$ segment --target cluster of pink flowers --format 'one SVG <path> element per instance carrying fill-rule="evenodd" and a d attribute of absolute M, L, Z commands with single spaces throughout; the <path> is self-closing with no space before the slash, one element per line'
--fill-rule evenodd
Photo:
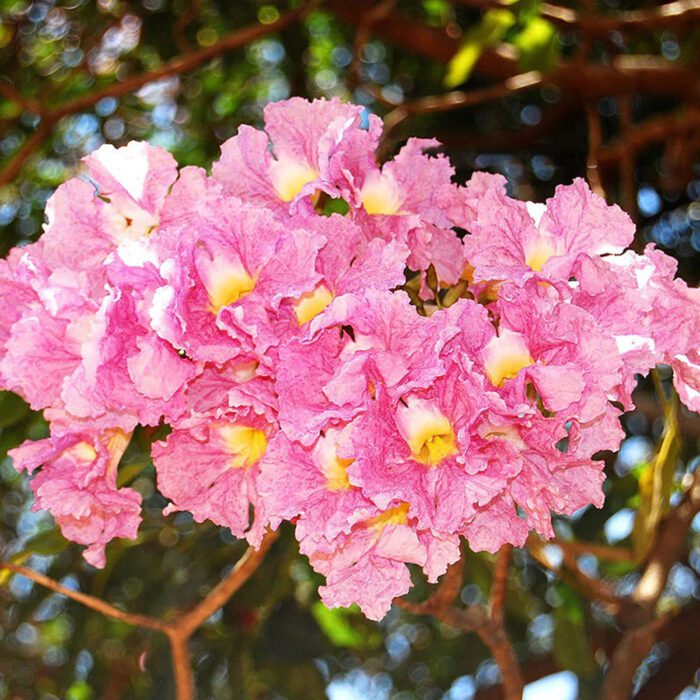
<path fill-rule="evenodd" d="M 49 199 L 45 231 L 39 242 L 13 250 L 0 267 L 0 383 L 46 413 L 52 435 L 12 451 L 17 469 L 32 471 L 36 506 L 51 511 L 66 537 L 87 546 L 84 557 L 97 567 L 105 564 L 105 545 L 114 537 L 136 538 L 142 498 L 134 489 L 117 487 L 117 467 L 135 427 L 168 424 L 173 432 L 151 449 L 160 493 L 170 501 L 165 512 L 189 511 L 197 521 L 211 520 L 257 547 L 267 528 L 293 521 L 301 551 L 326 580 L 320 594 L 328 606 L 358 604 L 369 618 L 379 619 L 411 585 L 408 564 L 418 565 L 433 582 L 460 556 L 460 536 L 475 550 L 497 551 L 505 542 L 522 546 L 530 530 L 552 536 L 551 513 L 570 514 L 587 504 L 602 505 L 602 464 L 593 453 L 617 449 L 623 436 L 619 416 L 631 407 L 635 378 L 661 362 L 672 366 L 678 394 L 692 410 L 700 409 L 700 295 L 674 277 L 675 261 L 649 246 L 643 255 L 623 250 L 632 242 L 635 227 L 624 212 L 594 196 L 582 180 L 560 187 L 546 204 L 525 203 L 506 197 L 503 177 L 478 173 L 460 187 L 447 158 L 425 154 L 438 143 L 412 138 L 394 159 L 379 167 L 375 155 L 382 123 L 353 104 L 295 99 L 267 106 L 264 131 L 244 126 L 227 142 L 210 175 L 198 167 L 178 168 L 169 153 L 143 143 L 103 147 L 85 159 L 87 177 L 68 181 Z"/>

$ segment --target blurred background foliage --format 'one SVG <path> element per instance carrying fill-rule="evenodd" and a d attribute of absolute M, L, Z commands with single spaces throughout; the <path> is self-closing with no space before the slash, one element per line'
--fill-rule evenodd
<path fill-rule="evenodd" d="M 678 259 L 682 277 L 696 285 L 700 252 L 700 3 L 688 0 L 664 4 L 623 0 L 583 0 L 555 5 L 534 0 L 327 0 L 286 21 L 302 4 L 245 0 L 0 0 L 0 254 L 40 235 L 45 201 L 56 186 L 76 172 L 81 157 L 101 145 L 143 138 L 170 150 L 181 164 L 209 165 L 241 122 L 259 125 L 265 103 L 291 96 L 340 96 L 368 106 L 392 125 L 382 148 L 391 155 L 409 135 L 439 137 L 463 182 L 475 168 L 504 173 L 514 196 L 532 200 L 552 195 L 555 185 L 586 174 L 594 187 L 625 207 L 639 223 L 638 249 L 650 240 Z M 606 667 L 625 631 L 625 621 L 613 615 L 600 589 L 621 597 L 633 592 L 669 512 L 672 516 L 698 464 L 699 421 L 668 398 L 670 372 L 662 366 L 656 390 L 650 379 L 639 383 L 637 409 L 624 418 L 628 435 L 618 455 L 607 455 L 606 503 L 602 510 L 586 509 L 556 524 L 562 546 L 535 544 L 514 554 L 507 585 L 507 627 L 526 678 L 528 698 L 597 698 Z M 286 528 L 251 582 L 197 632 L 190 645 L 199 698 L 467 699 L 501 697 L 499 669 L 480 641 L 431 618 L 394 609 L 381 624 L 366 622 L 356 610 L 327 610 L 318 602 L 316 577 Z M 205 596 L 245 549 L 228 532 L 179 514 L 164 518 L 147 452 L 154 432 L 137 432 L 120 468 L 120 478 L 145 496 L 144 520 L 137 542 L 117 541 L 109 546 L 107 567 L 99 572 L 82 561 L 79 548 L 64 541 L 46 514 L 33 512 L 26 477 L 16 475 L 5 453 L 24 439 L 45 436 L 45 421 L 13 395 L 0 394 L 0 544 L 3 560 L 29 565 L 72 588 L 89 592 L 126 609 L 165 618 Z M 163 636 L 102 617 L 17 575 L 0 574 L 0 697 L 80 700 L 174 697 L 168 649 Z M 634 676 L 638 698 L 697 698 L 700 631 L 700 520 L 694 518 L 657 605 L 672 616 Z M 464 606 L 488 601 L 493 573 L 493 557 L 465 551 L 465 574 L 459 597 Z M 415 601 L 426 597 L 430 588 L 416 575 Z"/>

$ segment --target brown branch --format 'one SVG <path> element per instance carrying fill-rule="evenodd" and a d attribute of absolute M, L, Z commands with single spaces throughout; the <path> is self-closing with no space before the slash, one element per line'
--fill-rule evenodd
<path fill-rule="evenodd" d="M 625 148 L 620 163 L 620 167 L 622 190 L 622 199 L 623 207 L 636 222 L 637 218 L 636 200 L 635 163 L 635 153 L 633 149 L 629 148 Z M 622 97 L 618 99 L 618 108 L 620 120 L 621 134 L 621 138 L 626 141 L 633 126 L 632 104 L 629 97 Z"/>
<path fill-rule="evenodd" d="M 652 143 L 664 141 L 674 136 L 695 132 L 700 126 L 700 110 L 696 107 L 688 107 L 678 112 L 651 118 L 637 125 L 632 125 L 619 137 L 610 141 L 601 151 L 599 155 L 600 161 L 606 163 L 616 163 L 622 160 L 627 152 L 635 153 Z"/>
<path fill-rule="evenodd" d="M 397 0 L 380 0 L 376 5 L 366 11 L 363 16 L 356 29 L 354 42 L 353 57 L 348 73 L 348 82 L 351 89 L 357 86 L 360 80 L 360 74 L 361 55 L 362 51 L 370 39 L 372 34 L 372 29 L 375 24 L 390 15 L 397 3 Z"/>
<path fill-rule="evenodd" d="M 502 546 L 497 555 L 494 567 L 489 607 L 491 612 L 491 618 L 499 625 L 503 625 L 505 616 L 505 605 L 507 586 L 508 573 L 511 561 L 513 546 L 507 544 Z"/>
<path fill-rule="evenodd" d="M 504 83 L 467 91 L 452 91 L 442 95 L 424 97 L 398 106 L 386 115 L 384 119 L 384 140 L 389 136 L 402 122 L 410 116 L 429 113 L 442 112 L 479 105 L 489 101 L 498 99 L 540 86 L 542 82 L 542 75 L 536 71 L 532 71 L 514 76 L 508 79 Z"/>
<path fill-rule="evenodd" d="M 191 0 L 190 4 L 187 10 L 177 18 L 173 26 L 173 33 L 176 44 L 181 52 L 187 52 L 190 48 L 190 44 L 186 36 L 186 30 L 199 13 L 202 4 L 202 0 Z"/>
<path fill-rule="evenodd" d="M 558 86 L 583 102 L 590 101 L 612 94 L 664 94 L 698 96 L 700 91 L 695 67 L 684 66 L 652 56 L 616 56 L 609 64 L 592 64 L 582 65 L 577 61 L 562 61 L 554 71 L 544 76 L 544 82 Z M 448 63 L 460 49 L 461 39 L 449 34 L 446 29 L 430 27 L 400 12 L 393 12 L 373 26 L 374 34 L 412 54 L 426 57 L 441 63 Z M 520 70 L 516 52 L 509 45 L 501 45 L 484 51 L 475 67 L 476 74 L 505 80 L 518 74 Z M 367 9 L 372 7 L 372 0 L 329 0 L 324 6 L 348 25 L 357 27 Z"/>
<path fill-rule="evenodd" d="M 494 573 L 494 585 L 491 598 L 491 616 L 483 605 L 475 604 L 461 609 L 453 604 L 461 587 L 463 568 L 463 560 L 449 568 L 436 594 L 421 603 L 413 603 L 401 598 L 394 600 L 394 604 L 414 614 L 421 615 L 431 615 L 445 624 L 465 632 L 474 632 L 489 649 L 501 672 L 504 693 L 506 700 L 519 700 L 522 696 L 524 684 L 522 673 L 519 664 L 504 628 L 505 581 L 513 547 L 506 545 L 500 551 Z"/>
<path fill-rule="evenodd" d="M 695 516 L 700 510 L 700 470 L 697 470 L 693 476 L 691 484 L 682 501 L 660 524 L 654 545 L 647 559 L 645 570 L 638 584 L 632 597 L 635 602 L 650 610 L 655 606 L 665 587 L 668 575 L 673 565 L 680 556 L 685 546 L 687 532 Z"/>
<path fill-rule="evenodd" d="M 134 92 L 144 85 L 164 78 L 190 71 L 215 57 L 242 47 L 260 38 L 282 30 L 303 18 L 318 4 L 317 0 L 311 0 L 298 8 L 283 15 L 273 23 L 252 25 L 227 35 L 212 45 L 198 50 L 181 54 L 157 68 L 135 75 L 120 82 L 114 83 L 92 93 L 52 108 L 49 112 L 55 119 L 84 110 L 105 97 L 118 96 Z"/>
<path fill-rule="evenodd" d="M 252 575 L 258 567 L 272 544 L 279 535 L 274 532 L 267 532 L 258 550 L 251 548 L 238 560 L 228 575 L 198 604 L 191 610 L 180 614 L 168 622 L 142 615 L 125 612 L 94 596 L 69 589 L 56 581 L 40 573 L 26 567 L 0 562 L 0 570 L 5 569 L 27 577 L 45 588 L 64 595 L 99 613 L 132 625 L 159 631 L 167 636 L 171 648 L 173 673 L 176 687 L 176 700 L 192 700 L 194 696 L 194 685 L 188 650 L 189 639 L 202 623 L 229 601 L 231 597 Z"/>
<path fill-rule="evenodd" d="M 694 474 L 689 488 L 681 502 L 660 524 L 644 571 L 631 597 L 631 601 L 637 605 L 640 613 L 636 622 L 624 634 L 613 655 L 601 692 L 601 700 L 616 700 L 630 695 L 635 672 L 649 652 L 662 628 L 670 619 L 669 615 L 656 616 L 656 605 L 665 588 L 671 567 L 679 558 L 686 545 L 687 533 L 694 518 L 700 510 L 700 469 Z"/>
<path fill-rule="evenodd" d="M 282 30 L 303 18 L 317 5 L 319 0 L 311 0 L 298 8 L 283 15 L 276 21 L 267 25 L 256 24 L 231 33 L 212 45 L 198 50 L 184 53 L 155 69 L 138 74 L 119 82 L 114 83 L 78 98 L 56 106 L 41 109 L 42 120 L 39 126 L 14 154 L 0 174 L 0 187 L 9 183 L 17 174 L 25 163 L 46 139 L 55 123 L 63 117 L 85 110 L 106 97 L 120 96 L 134 92 L 144 85 L 172 75 L 177 75 L 194 69 L 211 59 L 244 46 L 259 38 Z M 14 89 L 6 83 L 0 82 L 4 87 L 4 95 L 13 101 L 17 101 Z"/>
<path fill-rule="evenodd" d="M 602 145 L 602 133 L 601 129 L 600 116 L 596 107 L 593 103 L 586 106 L 586 111 L 588 127 L 588 138 L 587 173 L 587 178 L 593 192 L 604 198 L 606 197 L 598 168 L 598 154 Z"/>
<path fill-rule="evenodd" d="M 538 7 L 539 15 L 561 28 L 574 30 L 594 36 L 603 36 L 614 30 L 625 31 L 637 31 L 654 30 L 672 26 L 691 26 L 692 22 L 700 16 L 700 0 L 676 0 L 676 1 L 645 9 L 617 12 L 605 15 L 591 12 L 579 13 L 569 8 L 549 3 L 541 3 Z M 482 9 L 499 8 L 509 8 L 509 3 L 502 0 L 452 0 L 459 4 Z"/>
<path fill-rule="evenodd" d="M 607 610 L 613 614 L 619 613 L 626 602 L 614 593 L 604 581 L 592 578 L 583 573 L 576 562 L 576 555 L 570 550 L 562 549 L 563 555 L 563 566 L 558 566 L 548 559 L 543 549 L 548 544 L 533 534 L 528 541 L 528 550 L 530 554 L 542 567 L 551 571 L 577 591 L 587 600 L 594 602 L 601 602 L 606 604 Z M 557 543 L 551 543 L 554 547 Z"/>
<path fill-rule="evenodd" d="M 591 555 L 597 558 L 610 561 L 629 562 L 634 561 L 634 554 L 631 549 L 624 547 L 617 547 L 573 540 L 566 541 L 556 538 L 550 543 L 559 547 L 564 551 L 569 552 L 576 557 L 586 555 Z"/>
<path fill-rule="evenodd" d="M 0 561 L 0 570 L 4 569 L 26 577 L 43 587 L 67 597 L 105 616 L 133 625 L 165 632 L 167 625 L 160 620 L 144 615 L 126 612 L 100 599 L 88 594 L 70 589 L 51 578 L 29 568 Z"/>
<path fill-rule="evenodd" d="M 177 700 L 193 700 L 195 689 L 188 648 L 189 635 L 179 632 L 172 628 L 168 628 L 167 633 L 171 651 L 172 667 L 176 690 L 176 696 Z"/>
<path fill-rule="evenodd" d="M 278 532 L 268 532 L 263 539 L 258 550 L 249 548 L 224 579 L 197 605 L 190 611 L 183 613 L 170 623 L 171 629 L 176 629 L 179 633 L 190 634 L 227 602 L 236 591 L 248 580 L 258 567 L 269 549 L 278 536 Z"/>
<path fill-rule="evenodd" d="M 41 122 L 38 127 L 30 136 L 26 138 L 22 145 L 13 155 L 9 160 L 4 168 L 0 173 L 0 187 L 8 184 L 19 172 L 26 162 L 43 143 L 49 135 L 53 125 L 53 121 L 45 117 Z"/>
<path fill-rule="evenodd" d="M 23 110 L 33 112 L 37 114 L 43 114 L 43 107 L 39 101 L 32 98 L 25 97 L 12 85 L 4 80 L 0 80 L 0 95 L 10 102 L 12 102 Z"/>

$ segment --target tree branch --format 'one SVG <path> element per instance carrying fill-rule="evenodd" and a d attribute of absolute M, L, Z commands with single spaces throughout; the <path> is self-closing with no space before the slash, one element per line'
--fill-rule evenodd
<path fill-rule="evenodd" d="M 159 620 L 145 615 L 128 613 L 100 599 L 88 594 L 68 588 L 51 578 L 29 568 L 0 561 L 0 570 L 7 570 L 26 577 L 43 587 L 67 597 L 105 616 L 136 626 L 157 630 L 162 632 L 166 632 L 166 624 Z"/>
<path fill-rule="evenodd" d="M 594 103 L 586 105 L 586 112 L 588 128 L 588 150 L 586 168 L 587 166 L 587 178 L 593 192 L 606 199 L 605 190 L 603 186 L 598 168 L 598 154 L 602 145 L 602 133 L 600 120 L 600 116 Z"/>
<path fill-rule="evenodd" d="M 156 630 L 165 634 L 169 640 L 172 656 L 172 664 L 177 700 L 191 700 L 195 697 L 193 679 L 188 650 L 189 639 L 202 623 L 225 604 L 231 597 L 252 575 L 258 567 L 272 544 L 278 537 L 277 532 L 268 532 L 263 539 L 259 549 L 255 550 L 251 547 L 236 563 L 229 574 L 198 604 L 191 610 L 180 614 L 168 622 L 147 616 L 125 612 L 94 596 L 67 588 L 53 579 L 26 567 L 0 562 L 0 570 L 4 569 L 25 576 L 43 587 L 66 596 L 105 616 L 136 626 Z"/>
<path fill-rule="evenodd" d="M 510 567 L 513 547 L 507 544 L 503 545 L 496 556 L 496 561 L 494 566 L 493 579 L 490 598 L 490 610 L 491 618 L 499 625 L 503 625 L 505 617 L 505 603 L 507 587 L 508 571 Z"/>
<path fill-rule="evenodd" d="M 404 120 L 413 115 L 442 112 L 479 105 L 489 101 L 498 99 L 540 86 L 542 82 L 542 75 L 535 71 L 520 74 L 507 79 L 504 83 L 467 91 L 455 90 L 442 95 L 424 97 L 397 106 L 384 117 L 384 131 L 383 138 L 386 140 Z"/>
<path fill-rule="evenodd" d="M 224 579 L 197 605 L 191 610 L 180 615 L 168 625 L 181 634 L 189 635 L 195 630 L 207 619 L 227 602 L 236 591 L 240 589 L 256 570 L 264 558 L 267 552 L 278 536 L 277 532 L 270 532 L 266 534 L 257 550 L 249 548 Z"/>
<path fill-rule="evenodd" d="M 282 30 L 303 18 L 318 4 L 319 0 L 311 0 L 298 8 L 283 15 L 275 22 L 268 24 L 256 24 L 231 33 L 212 45 L 195 51 L 186 52 L 156 68 L 130 77 L 120 82 L 114 83 L 59 105 L 51 106 L 37 110 L 34 101 L 21 100 L 15 90 L 6 83 L 0 82 L 0 93 L 15 103 L 42 115 L 42 120 L 39 126 L 14 154 L 0 174 L 0 187 L 9 183 L 17 174 L 28 159 L 41 145 L 50 133 L 52 127 L 61 118 L 87 109 L 106 97 L 112 97 L 133 93 L 146 84 L 171 76 L 191 71 L 211 59 L 244 46 L 262 37 Z"/>
<path fill-rule="evenodd" d="M 298 8 L 283 15 L 277 20 L 269 24 L 257 24 L 241 29 L 226 36 L 210 46 L 194 51 L 183 53 L 155 69 L 138 74 L 119 82 L 107 86 L 92 93 L 52 108 L 48 111 L 55 119 L 84 110 L 106 97 L 123 95 L 134 92 L 144 85 L 171 76 L 190 71 L 215 57 L 242 47 L 260 38 L 282 30 L 303 18 L 318 4 L 318 0 L 311 0 Z"/>
<path fill-rule="evenodd" d="M 630 695 L 635 672 L 651 649 L 661 629 L 671 619 L 669 615 L 656 616 L 656 605 L 665 587 L 671 567 L 680 556 L 685 546 L 688 530 L 694 518 L 700 510 L 700 469 L 693 476 L 691 484 L 680 504 L 661 522 L 644 571 L 631 597 L 632 602 L 636 603 L 641 612 L 638 621 L 625 632 L 612 657 L 601 693 L 601 700 L 616 700 Z"/>
<path fill-rule="evenodd" d="M 671 26 L 689 26 L 692 21 L 700 17 L 700 0 L 679 0 L 654 7 L 637 10 L 616 12 L 609 14 L 581 13 L 569 8 L 545 2 L 538 6 L 539 15 L 561 28 L 575 30 L 593 36 L 605 36 L 611 31 L 634 32 L 659 29 Z M 499 8 L 509 8 L 509 3 L 502 0 L 451 0 L 459 4 L 482 9 Z"/>
<path fill-rule="evenodd" d="M 30 136 L 26 138 L 22 145 L 12 156 L 7 163 L 4 169 L 0 173 L 0 187 L 8 184 L 19 172 L 26 162 L 49 136 L 53 125 L 53 120 L 44 117 L 38 127 Z"/>

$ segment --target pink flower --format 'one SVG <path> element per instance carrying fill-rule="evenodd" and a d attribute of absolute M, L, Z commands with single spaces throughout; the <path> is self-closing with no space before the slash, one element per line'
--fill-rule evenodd
<path fill-rule="evenodd" d="M 324 537 L 330 541 L 341 533 L 348 534 L 353 524 L 374 515 L 377 509 L 349 480 L 347 469 L 353 460 L 349 438 L 349 427 L 342 429 L 330 428 L 323 433 L 311 448 L 291 441 L 281 432 L 272 439 L 261 462 L 260 495 L 264 500 L 274 528 L 283 520 L 296 520 L 296 537 L 301 542 L 308 538 Z"/>
<path fill-rule="evenodd" d="M 621 375 L 618 398 L 628 410 L 633 406 L 631 395 L 636 384 L 634 374 L 645 374 L 659 362 L 668 363 L 674 370 L 674 383 L 682 400 L 692 410 L 700 409 L 700 381 L 697 349 L 700 336 L 700 325 L 698 321 L 699 296 L 697 290 L 688 288 L 682 280 L 674 279 L 677 262 L 649 244 L 642 256 L 629 251 L 623 255 L 600 258 L 581 256 L 573 271 L 578 283 L 572 294 L 572 301 L 594 316 L 599 326 L 613 337 L 625 370 Z"/>
<path fill-rule="evenodd" d="M 621 252 L 634 238 L 634 224 L 617 205 L 609 206 L 600 198 L 593 194 L 583 180 L 577 179 L 571 186 L 558 186 L 555 195 L 545 205 L 521 202 L 508 198 L 503 191 L 493 187 L 479 188 L 472 216 L 460 224 L 472 233 L 464 241 L 467 259 L 474 268 L 475 280 L 511 280 L 519 282 L 538 274 L 553 280 L 566 280 L 578 254 L 600 255 Z"/>
<path fill-rule="evenodd" d="M 221 194 L 220 188 L 200 171 L 192 170 L 183 175 L 181 188 L 174 188 L 172 198 L 189 197 L 201 189 L 207 193 L 208 207 L 198 218 L 196 226 L 166 226 L 152 242 L 160 262 L 160 272 L 167 283 L 155 293 L 151 313 L 152 325 L 159 335 L 193 359 L 221 363 L 241 355 L 254 355 L 262 361 L 268 361 L 267 352 L 280 342 L 273 323 L 284 299 L 298 299 L 315 288 L 321 276 L 315 269 L 316 255 L 327 240 L 317 233 L 281 223 L 267 210 L 244 205 L 240 200 Z"/>
<path fill-rule="evenodd" d="M 417 530 L 413 521 L 409 518 L 407 503 L 399 503 L 355 525 L 350 533 L 340 535 L 331 542 L 305 540 L 302 544 L 302 552 L 308 555 L 312 566 L 326 577 L 326 584 L 318 589 L 324 603 L 330 607 L 347 606 L 357 603 L 369 619 L 380 620 L 388 611 L 394 598 L 408 592 L 412 585 L 406 563 L 418 564 L 427 570 L 429 581 L 434 582 L 460 555 L 458 538 Z"/>
<path fill-rule="evenodd" d="M 259 545 L 268 520 L 265 506 L 258 492 L 259 465 L 274 429 L 267 421 L 252 410 L 241 407 L 213 421 L 209 420 L 187 429 L 175 429 L 165 441 L 154 443 L 152 453 L 159 489 L 172 503 L 165 509 L 164 514 L 182 510 L 191 512 L 197 522 L 208 520 L 230 529 L 235 537 L 246 537 L 253 546 Z M 251 504 L 256 512 L 252 523 L 249 514 Z"/>
<path fill-rule="evenodd" d="M 368 130 L 361 129 L 362 107 L 341 103 L 338 99 L 306 101 L 300 98 L 293 98 L 287 101 L 268 104 L 264 111 L 265 133 L 247 126 L 240 127 L 238 134 L 221 145 L 222 157 L 213 165 L 213 177 L 224 186 L 226 192 L 253 203 L 267 207 L 284 214 L 291 213 L 310 214 L 318 192 L 324 192 L 332 197 L 344 196 L 348 179 L 352 182 L 353 173 L 375 159 L 373 154 L 381 129 L 381 122 L 375 117 L 370 117 Z"/>
<path fill-rule="evenodd" d="M 347 422 L 364 410 L 377 386 L 382 383 L 393 396 L 399 396 L 413 387 L 426 387 L 445 370 L 438 354 L 446 341 L 458 332 L 457 327 L 449 323 L 449 317 L 441 315 L 429 318 L 419 316 L 405 294 L 369 290 L 362 296 L 352 295 L 326 312 L 325 324 L 334 322 L 337 327 L 328 329 L 310 343 L 292 340 L 280 348 L 276 385 L 279 397 L 281 427 L 289 437 L 310 446 L 317 439 L 319 431 L 334 421 Z"/>
<path fill-rule="evenodd" d="M 140 239 L 148 235 L 158 226 L 160 210 L 177 175 L 177 166 L 172 156 L 161 148 L 151 146 L 143 142 L 131 142 L 126 146 L 118 149 L 106 144 L 84 159 L 91 182 L 75 178 L 60 186 L 47 204 L 47 224 L 42 238 L 43 258 L 52 269 L 62 267 L 73 270 L 82 270 L 99 278 L 100 266 L 109 253 L 125 241 Z"/>
<path fill-rule="evenodd" d="M 80 364 L 64 384 L 61 397 L 67 410 L 76 417 L 94 419 L 107 415 L 127 429 L 132 429 L 136 424 L 157 425 L 163 415 L 171 421 L 185 410 L 179 393 L 198 372 L 197 366 L 189 360 L 178 355 L 175 349 L 152 332 L 148 324 L 148 309 L 153 295 L 162 281 L 153 265 L 130 267 L 117 258 L 107 268 L 114 287 L 107 287 L 108 292 L 94 318 L 90 327 L 88 336 L 81 345 Z"/>
<path fill-rule="evenodd" d="M 366 226 L 392 225 L 381 217 L 412 217 L 411 228 L 425 223 L 446 229 L 455 224 L 448 213 L 453 205 L 458 192 L 452 181 L 454 169 L 448 159 L 443 155 L 432 157 L 425 155 L 424 151 L 441 145 L 436 140 L 411 138 L 396 156 L 380 169 L 375 167 L 364 174 L 362 181 L 357 183 L 358 190 L 355 196 L 355 205 L 365 216 L 361 219 Z M 380 217 L 375 219 L 365 217 Z"/>
<path fill-rule="evenodd" d="M 34 510 L 45 509 L 51 513 L 67 539 L 88 546 L 83 555 L 88 562 L 101 569 L 105 564 L 105 545 L 116 537 L 135 539 L 140 522 L 141 495 L 129 488 L 116 488 L 117 466 L 131 437 L 118 429 L 101 432 L 59 434 L 43 440 L 28 442 L 10 452 L 17 469 L 31 472 L 41 465 L 40 471 L 31 480 L 30 485 L 35 495 Z"/>

